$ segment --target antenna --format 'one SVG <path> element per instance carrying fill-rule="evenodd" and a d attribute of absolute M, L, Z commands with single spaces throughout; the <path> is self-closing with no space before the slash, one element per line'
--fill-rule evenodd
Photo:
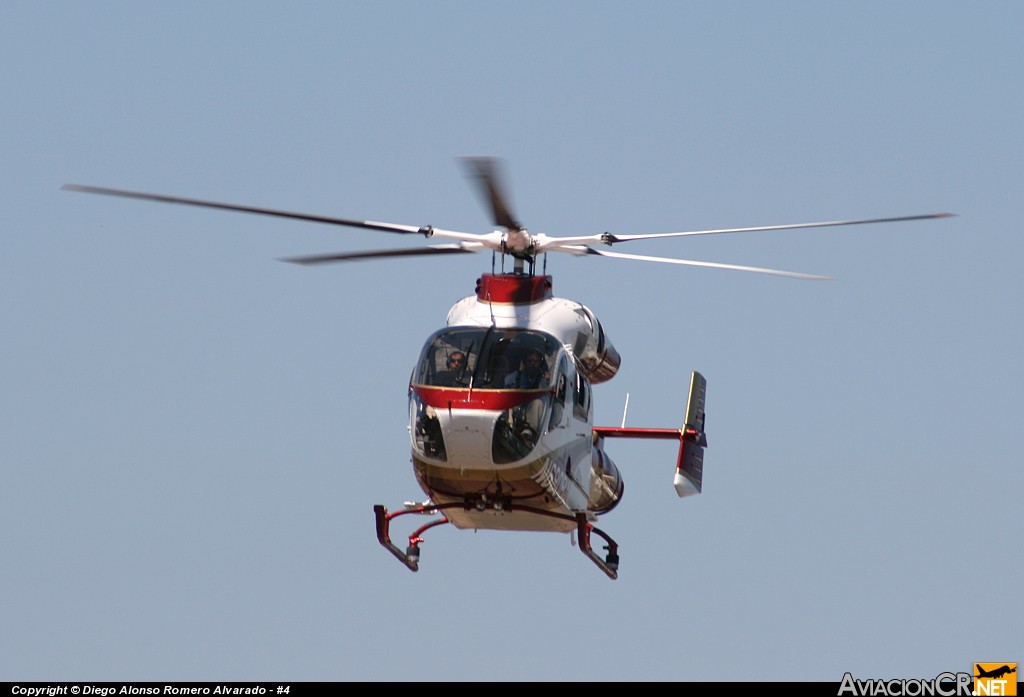
<path fill-rule="evenodd" d="M 626 395 L 624 408 L 622 420 L 620 428 L 626 428 L 626 417 L 628 408 L 629 398 L 629 394 L 627 391 Z"/>

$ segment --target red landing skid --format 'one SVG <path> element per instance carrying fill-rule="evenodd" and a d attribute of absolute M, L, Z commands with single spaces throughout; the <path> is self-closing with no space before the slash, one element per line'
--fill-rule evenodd
<path fill-rule="evenodd" d="M 409 545 L 404 552 L 391 541 L 389 527 L 392 519 L 406 514 L 428 514 L 454 508 L 484 510 L 523 512 L 577 522 L 580 550 L 610 578 L 616 580 L 619 560 L 617 543 L 603 531 L 588 522 L 585 513 L 579 512 L 574 515 L 557 513 L 529 506 L 514 504 L 508 501 L 495 501 L 480 499 L 472 502 L 420 505 L 391 513 L 382 505 L 374 505 L 378 541 L 409 569 L 414 572 L 418 571 L 420 553 L 419 544 L 424 541 L 421 536 L 428 529 L 448 523 L 448 519 L 443 516 L 420 527 L 409 536 Z M 604 548 L 609 552 L 603 561 L 591 548 L 591 532 L 597 535 L 608 543 Z"/>

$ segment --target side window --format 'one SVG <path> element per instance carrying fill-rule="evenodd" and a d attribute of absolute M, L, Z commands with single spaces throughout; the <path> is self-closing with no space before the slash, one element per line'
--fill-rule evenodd
<path fill-rule="evenodd" d="M 578 371 L 574 385 L 574 403 L 573 408 L 575 418 L 582 420 L 587 420 L 588 416 L 589 398 L 589 384 L 582 371 Z"/>
<path fill-rule="evenodd" d="M 564 373 L 560 373 L 557 377 L 556 386 L 556 398 L 559 402 L 564 403 L 566 399 L 567 385 L 567 379 Z"/>
<path fill-rule="evenodd" d="M 567 386 L 567 382 L 568 362 L 564 354 L 558 362 L 556 381 L 555 383 L 556 389 L 556 399 L 560 402 L 564 403 L 566 398 Z"/>
<path fill-rule="evenodd" d="M 552 402 L 551 414 L 548 426 L 548 430 L 554 429 L 560 426 L 563 420 L 564 410 L 568 388 L 568 382 L 567 373 L 568 363 L 564 354 L 558 362 L 554 383 L 554 398 Z"/>

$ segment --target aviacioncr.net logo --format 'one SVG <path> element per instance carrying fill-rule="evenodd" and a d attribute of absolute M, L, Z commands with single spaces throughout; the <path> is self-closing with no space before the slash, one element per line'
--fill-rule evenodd
<path fill-rule="evenodd" d="M 853 677 L 848 671 L 843 677 L 837 697 L 970 697 L 972 693 L 971 685 L 972 677 L 970 673 L 960 673 L 942 672 L 932 680 L 918 679 L 895 679 L 887 680 L 875 679 L 859 680 Z"/>

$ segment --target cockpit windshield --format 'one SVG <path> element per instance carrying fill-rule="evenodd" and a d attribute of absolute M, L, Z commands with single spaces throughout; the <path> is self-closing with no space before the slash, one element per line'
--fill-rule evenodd
<path fill-rule="evenodd" d="M 551 368 L 557 358 L 560 345 L 555 338 L 542 332 L 520 329 L 500 329 L 493 327 L 450 327 L 438 331 L 427 341 L 413 375 L 413 384 L 443 387 L 487 389 L 547 389 L 551 383 Z"/>

